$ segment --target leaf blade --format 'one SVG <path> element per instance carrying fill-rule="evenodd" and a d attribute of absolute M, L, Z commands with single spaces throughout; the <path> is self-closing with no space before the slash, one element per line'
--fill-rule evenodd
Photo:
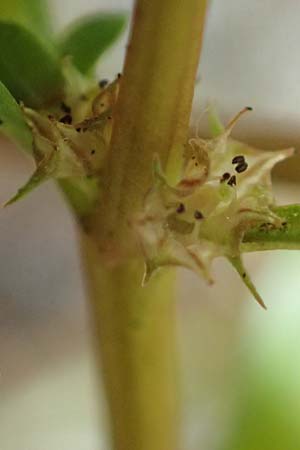
<path fill-rule="evenodd" d="M 48 0 L 1 0 L 0 19 L 6 21 L 11 21 L 16 22 L 24 26 L 28 29 L 34 32 L 42 38 L 46 39 L 51 36 L 51 27 Z"/>
<path fill-rule="evenodd" d="M 0 82 L 0 132 L 1 132 L 16 141 L 20 144 L 28 151 L 32 151 L 32 135 L 30 130 L 27 125 L 23 115 L 21 109 L 13 97 L 5 86 Z"/>
<path fill-rule="evenodd" d="M 61 70 L 58 59 L 54 53 L 37 39 L 35 35 L 19 24 L 7 22 L 0 22 L 0 79 L 17 100 L 22 100 L 26 105 L 39 108 L 51 102 L 62 95 L 64 83 L 64 79 Z"/>
<path fill-rule="evenodd" d="M 59 45 L 62 56 L 71 55 L 74 64 L 81 73 L 86 74 L 93 68 L 99 58 L 107 48 L 113 44 L 124 28 L 126 21 L 126 15 L 119 13 L 100 13 L 96 15 L 86 17 L 75 22 L 63 33 L 59 40 Z"/>

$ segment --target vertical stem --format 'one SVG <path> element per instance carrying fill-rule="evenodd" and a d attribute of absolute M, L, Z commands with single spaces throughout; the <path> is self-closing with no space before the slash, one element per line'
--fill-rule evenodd
<path fill-rule="evenodd" d="M 173 277 L 169 272 L 163 271 L 144 288 L 140 287 L 144 265 L 137 251 L 131 225 L 132 216 L 141 208 L 144 196 L 150 185 L 153 154 L 158 153 L 165 167 L 170 155 L 182 154 L 187 137 L 196 74 L 201 46 L 206 0 L 137 0 L 133 18 L 133 25 L 117 104 L 113 114 L 114 125 L 107 166 L 104 172 L 104 196 L 98 209 L 84 219 L 87 236 L 82 238 L 98 340 L 98 345 L 111 416 L 114 450 L 175 450 L 178 446 L 177 433 L 178 425 L 174 328 Z"/>
<path fill-rule="evenodd" d="M 203 27 L 207 0 L 137 0 L 133 17 L 132 33 L 129 41 L 118 101 L 114 115 L 114 126 L 105 183 L 104 214 L 96 213 L 93 222 L 94 228 L 100 229 L 104 240 L 115 239 L 122 245 L 128 241 L 128 219 L 139 208 L 150 183 L 152 162 L 154 153 L 158 153 L 164 168 L 170 155 L 182 155 L 187 137 L 196 75 L 202 41 Z"/>
<path fill-rule="evenodd" d="M 110 271 L 103 270 L 97 249 L 94 242 L 85 236 L 82 241 L 89 282 L 98 349 L 101 367 L 110 411 L 113 446 L 114 450 L 175 450 L 178 445 L 178 419 L 176 355 L 176 343 L 174 329 L 173 277 L 170 272 L 163 272 L 145 288 L 141 287 L 143 265 L 142 261 L 135 261 Z"/>

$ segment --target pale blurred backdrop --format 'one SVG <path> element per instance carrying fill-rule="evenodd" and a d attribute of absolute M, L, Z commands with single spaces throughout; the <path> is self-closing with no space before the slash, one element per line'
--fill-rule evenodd
<path fill-rule="evenodd" d="M 0 212 L 0 247 L 1 251 L 0 284 L 0 450 L 109 450 L 106 438 L 105 400 L 99 407 L 96 400 L 99 395 L 92 352 L 88 313 L 73 220 L 60 195 L 52 183 L 47 183 L 22 201 Z M 178 337 L 180 351 L 184 408 L 181 450 L 296 450 L 300 448 L 299 414 L 300 410 L 300 361 L 298 347 L 300 336 L 300 252 L 280 252 L 247 255 L 245 259 L 250 272 L 269 309 L 265 312 L 259 308 L 227 263 L 219 260 L 214 267 L 216 284 L 210 288 L 192 274 L 185 271 L 178 272 Z M 293 0 L 252 0 L 211 0 L 194 110 L 194 122 L 208 100 L 214 101 L 225 120 L 246 104 L 255 108 L 236 128 L 234 135 L 268 148 L 291 145 L 298 146 L 299 139 L 300 101 L 300 2 Z M 0 202 L 6 201 L 27 178 L 32 170 L 32 164 L 10 144 L 0 140 Z M 133 2 L 122 0 L 49 0 L 58 30 L 80 15 L 103 9 L 130 9 Z M 275 179 L 275 191 L 279 203 L 300 202 L 299 164 L 296 160 Z M 99 77 L 114 77 L 122 68 L 127 34 L 104 58 L 99 67 Z"/>

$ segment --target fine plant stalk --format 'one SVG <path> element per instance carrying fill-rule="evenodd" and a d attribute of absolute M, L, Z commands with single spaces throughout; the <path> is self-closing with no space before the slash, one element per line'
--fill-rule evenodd
<path fill-rule="evenodd" d="M 178 446 L 178 402 L 176 376 L 175 327 L 173 290 L 174 278 L 171 271 L 163 271 L 142 288 L 144 264 L 137 251 L 130 220 L 139 209 L 151 182 L 151 171 L 154 153 L 158 154 L 165 168 L 171 154 L 180 154 L 187 138 L 195 80 L 201 45 L 206 2 L 202 0 L 190 0 L 186 2 L 170 0 L 137 0 L 134 12 L 131 37 L 129 42 L 118 101 L 114 113 L 114 125 L 108 163 L 104 175 L 104 196 L 98 209 L 84 218 L 85 233 L 82 239 L 95 323 L 97 350 L 99 354 L 110 414 L 113 445 L 114 450 L 175 450 Z"/>

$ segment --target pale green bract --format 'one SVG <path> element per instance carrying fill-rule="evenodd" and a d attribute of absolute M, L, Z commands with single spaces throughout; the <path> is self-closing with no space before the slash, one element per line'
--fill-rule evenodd
<path fill-rule="evenodd" d="M 256 290 L 244 268 L 241 258 L 240 245 L 246 230 L 258 225 L 279 228 L 284 226 L 284 220 L 275 214 L 271 209 L 274 204 L 271 185 L 271 170 L 276 163 L 292 155 L 294 149 L 288 149 L 270 152 L 258 150 L 230 138 L 231 131 L 238 118 L 249 108 L 245 108 L 231 121 L 222 134 L 215 138 L 206 140 L 197 137 L 188 141 L 182 178 L 175 187 L 170 186 L 160 167 L 159 160 L 155 158 L 153 166 L 153 186 L 146 196 L 143 210 L 133 221 L 146 262 L 144 282 L 147 282 L 154 272 L 163 266 L 181 266 L 190 269 L 204 277 L 208 282 L 212 284 L 211 265 L 215 257 L 224 256 L 231 262 L 260 305 L 265 307 L 262 299 Z M 240 161 L 245 161 L 247 168 L 241 172 L 241 163 L 233 162 L 235 157 Z"/>

